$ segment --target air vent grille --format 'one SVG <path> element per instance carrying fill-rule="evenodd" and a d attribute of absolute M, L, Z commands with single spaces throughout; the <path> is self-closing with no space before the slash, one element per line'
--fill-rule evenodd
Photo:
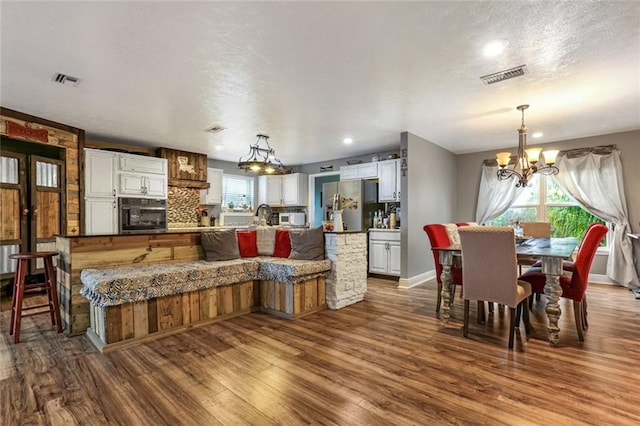
<path fill-rule="evenodd" d="M 526 65 L 522 65 L 517 67 L 516 67 L 495 73 L 487 75 L 480 77 L 483 82 L 487 85 L 492 84 L 527 74 L 528 72 Z"/>
<path fill-rule="evenodd" d="M 207 129 L 206 128 L 206 132 L 213 133 L 218 133 L 223 131 L 227 129 L 226 128 L 222 126 L 218 125 L 215 125 L 211 127 Z"/>
<path fill-rule="evenodd" d="M 79 78 L 64 74 L 60 73 L 55 73 L 53 77 L 54 82 L 66 85 L 74 86 L 74 87 L 78 86 L 81 80 Z"/>

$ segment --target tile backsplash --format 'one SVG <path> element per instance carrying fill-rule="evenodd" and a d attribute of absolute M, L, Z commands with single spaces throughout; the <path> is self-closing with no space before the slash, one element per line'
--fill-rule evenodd
<path fill-rule="evenodd" d="M 199 225 L 200 218 L 198 212 L 198 208 L 200 205 L 200 190 L 196 188 L 188 188 L 169 186 L 168 189 L 168 224 L 178 223 Z"/>

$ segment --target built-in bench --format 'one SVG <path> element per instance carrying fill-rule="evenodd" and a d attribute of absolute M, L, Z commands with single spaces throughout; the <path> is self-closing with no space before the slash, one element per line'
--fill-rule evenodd
<path fill-rule="evenodd" d="M 262 256 L 224 261 L 208 261 L 204 260 L 103 269 L 84 269 L 81 273 L 82 288 L 80 293 L 90 300 L 90 328 L 86 331 L 92 341 L 101 351 L 157 336 L 176 332 L 191 326 L 228 318 L 258 310 L 290 319 L 294 319 L 326 308 L 325 295 L 325 278 L 331 267 L 331 260 L 299 260 Z"/>

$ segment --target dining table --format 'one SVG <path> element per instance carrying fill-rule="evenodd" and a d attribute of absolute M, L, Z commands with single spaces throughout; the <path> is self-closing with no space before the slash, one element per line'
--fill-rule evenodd
<path fill-rule="evenodd" d="M 548 319 L 548 340 L 551 347 L 558 346 L 560 329 L 558 323 L 561 313 L 561 309 L 559 305 L 559 300 L 562 293 L 559 278 L 563 270 L 563 260 L 570 258 L 578 243 L 578 238 L 570 237 L 566 238 L 525 238 L 516 240 L 516 255 L 539 258 L 542 263 L 542 272 L 546 275 L 544 290 L 547 300 L 545 309 Z M 439 252 L 439 259 L 442 266 L 441 280 L 442 284 L 442 320 L 447 323 L 450 318 L 451 285 L 452 279 L 451 269 L 454 264 L 461 265 L 461 260 L 463 255 L 461 246 L 457 244 L 444 247 L 436 247 Z"/>

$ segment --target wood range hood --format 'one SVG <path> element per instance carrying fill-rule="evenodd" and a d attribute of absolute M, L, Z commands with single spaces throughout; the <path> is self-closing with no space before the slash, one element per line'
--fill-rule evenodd
<path fill-rule="evenodd" d="M 165 148 L 158 148 L 157 152 L 157 156 L 168 160 L 168 186 L 187 188 L 207 189 L 211 186 L 207 181 L 207 156 L 203 154 L 194 153 Z"/>

